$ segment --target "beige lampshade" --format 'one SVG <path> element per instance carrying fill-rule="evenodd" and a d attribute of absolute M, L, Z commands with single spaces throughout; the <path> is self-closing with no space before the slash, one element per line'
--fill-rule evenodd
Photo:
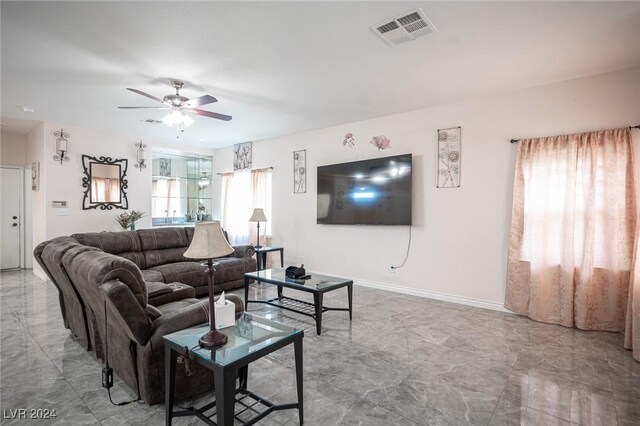
<path fill-rule="evenodd" d="M 206 221 L 196 223 L 195 227 L 195 231 L 190 245 L 183 255 L 185 258 L 196 259 L 210 259 L 225 256 L 232 253 L 234 250 L 229 244 L 224 236 L 219 221 Z"/>
<path fill-rule="evenodd" d="M 251 217 L 249 220 L 251 222 L 267 222 L 267 219 L 263 209 L 261 208 L 255 208 Z"/>

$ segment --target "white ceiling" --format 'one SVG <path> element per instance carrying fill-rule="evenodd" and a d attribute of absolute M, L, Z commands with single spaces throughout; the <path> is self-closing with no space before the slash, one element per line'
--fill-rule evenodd
<path fill-rule="evenodd" d="M 182 94 L 192 98 L 207 93 L 219 98 L 219 102 L 202 108 L 234 116 L 230 123 L 197 116 L 180 140 L 185 143 L 214 147 L 257 140 L 366 119 L 640 65 L 640 2 L 166 2 L 1 2 L 1 105 L 3 118 L 46 120 L 113 130 L 138 136 L 174 140 L 174 129 L 140 122 L 144 118 L 162 119 L 164 111 L 142 110 L 119 110 L 116 106 L 153 105 L 153 101 L 125 90 L 128 86 L 161 97 L 172 92 L 168 82 L 173 77 L 187 82 Z M 371 25 L 420 5 L 440 32 L 394 47 L 388 46 L 368 29 Z M 17 105 L 34 106 L 36 113 L 24 113 Z"/>

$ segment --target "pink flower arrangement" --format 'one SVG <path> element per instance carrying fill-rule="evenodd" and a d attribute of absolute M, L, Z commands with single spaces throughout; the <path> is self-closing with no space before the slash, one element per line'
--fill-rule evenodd
<path fill-rule="evenodd" d="M 355 141 L 353 137 L 352 133 L 348 132 L 350 133 L 346 133 L 343 142 L 343 146 L 349 145 L 348 146 L 351 148 L 353 148 L 355 144 Z"/>
<path fill-rule="evenodd" d="M 135 231 L 135 223 L 147 214 L 141 211 L 131 210 L 131 212 L 124 212 L 116 216 L 116 220 L 121 227 L 125 230 L 130 229 Z"/>
<path fill-rule="evenodd" d="M 374 136 L 370 142 L 373 145 L 379 149 L 377 150 L 382 150 L 386 149 L 391 148 L 390 141 L 387 137 L 383 135 L 378 135 L 380 136 Z"/>

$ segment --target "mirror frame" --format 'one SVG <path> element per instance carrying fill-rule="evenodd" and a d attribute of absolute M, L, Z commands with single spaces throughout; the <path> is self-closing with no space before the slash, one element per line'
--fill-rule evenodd
<path fill-rule="evenodd" d="M 84 189 L 84 193 L 82 207 L 83 210 L 98 209 L 102 210 L 123 209 L 128 209 L 128 200 L 126 190 L 128 187 L 127 173 L 128 159 L 113 159 L 110 157 L 95 157 L 82 154 L 82 163 L 84 176 L 82 179 L 82 186 Z M 108 165 L 115 165 L 120 166 L 120 189 L 121 197 L 119 202 L 91 202 L 91 164 L 94 163 Z"/>

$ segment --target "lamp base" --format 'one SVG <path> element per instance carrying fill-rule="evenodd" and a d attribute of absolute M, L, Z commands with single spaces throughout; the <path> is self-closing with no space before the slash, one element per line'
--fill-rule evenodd
<path fill-rule="evenodd" d="M 209 348 L 218 347 L 226 344 L 228 339 L 226 335 L 214 329 L 205 334 L 200 337 L 199 342 L 200 346 L 205 348 Z"/>

